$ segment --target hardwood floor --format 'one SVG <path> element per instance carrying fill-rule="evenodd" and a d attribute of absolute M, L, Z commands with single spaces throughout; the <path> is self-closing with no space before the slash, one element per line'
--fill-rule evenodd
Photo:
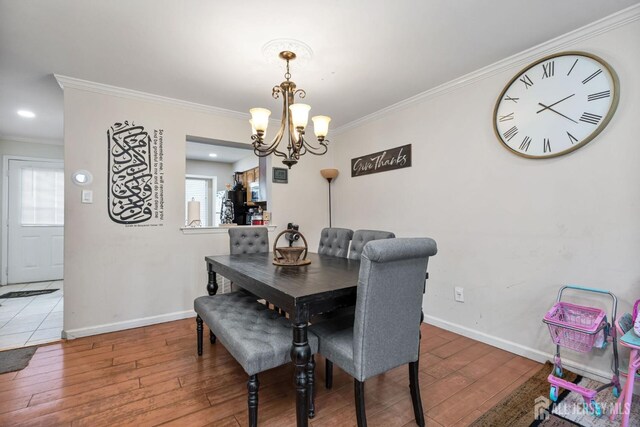
<path fill-rule="evenodd" d="M 184 426 L 247 426 L 246 375 L 221 344 L 211 345 L 205 341 L 203 357 L 196 357 L 195 319 L 178 321 L 47 345 L 39 348 L 27 368 L 21 371 L 0 375 L 0 426 L 7 426 Z M 540 367 L 538 363 L 429 325 L 424 324 L 419 378 L 428 426 L 463 426 L 470 423 L 530 377 Z M 365 393 L 369 426 L 415 426 L 409 390 L 408 367 L 401 367 L 365 382 Z M 333 390 L 324 389 L 324 359 L 317 357 L 316 417 L 309 424 L 315 427 L 355 425 L 355 410 L 352 379 L 335 366 Z M 259 421 L 260 426 L 295 426 L 295 396 L 293 384 L 293 368 L 289 365 L 260 374 Z"/>

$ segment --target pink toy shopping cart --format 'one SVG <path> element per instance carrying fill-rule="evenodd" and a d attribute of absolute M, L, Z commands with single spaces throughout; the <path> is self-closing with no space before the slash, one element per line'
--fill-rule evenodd
<path fill-rule="evenodd" d="M 618 397 L 620 393 L 618 352 L 615 328 L 608 323 L 605 311 L 598 308 L 578 305 L 562 301 L 564 291 L 568 290 L 609 295 L 612 301 L 612 319 L 616 319 L 617 309 L 617 298 L 609 291 L 569 285 L 563 287 L 559 290 L 557 300 L 553 307 L 548 311 L 543 320 L 548 326 L 551 337 L 556 346 L 553 371 L 548 378 L 550 385 L 550 399 L 556 403 L 561 388 L 578 393 L 583 397 L 586 410 L 598 417 L 602 415 L 601 407 L 596 400 L 596 394 L 612 386 L 613 396 Z M 605 349 L 610 339 L 613 352 L 613 374 L 611 382 L 596 389 L 589 389 L 562 379 L 563 373 L 560 352 L 561 346 L 582 353 L 586 353 L 596 349 Z"/>

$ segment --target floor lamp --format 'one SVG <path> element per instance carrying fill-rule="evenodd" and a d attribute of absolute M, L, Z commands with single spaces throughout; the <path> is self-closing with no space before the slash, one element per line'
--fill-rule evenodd
<path fill-rule="evenodd" d="M 332 227 L 332 219 L 331 198 L 331 184 L 332 180 L 336 178 L 340 172 L 336 169 L 322 169 L 320 172 L 323 178 L 327 179 L 329 187 L 329 223 L 330 221 L 329 226 Z"/>

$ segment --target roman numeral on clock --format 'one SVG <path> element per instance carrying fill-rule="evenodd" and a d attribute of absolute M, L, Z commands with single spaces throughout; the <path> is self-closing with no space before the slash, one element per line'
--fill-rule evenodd
<path fill-rule="evenodd" d="M 572 145 L 573 145 L 574 142 L 578 142 L 578 139 L 576 138 L 571 134 L 568 131 L 566 132 Z"/>
<path fill-rule="evenodd" d="M 529 86 L 533 86 L 533 83 L 531 79 L 525 74 L 524 76 L 519 79 L 521 82 L 525 84 L 525 89 L 528 89 Z"/>
<path fill-rule="evenodd" d="M 508 141 L 514 137 L 518 132 L 518 130 L 516 126 L 514 126 L 512 127 L 503 133 L 503 137 Z"/>
<path fill-rule="evenodd" d="M 513 112 L 503 116 L 499 116 L 499 122 L 504 122 L 509 120 L 513 120 L 514 118 L 514 114 Z"/>
<path fill-rule="evenodd" d="M 602 117 L 602 116 L 595 114 L 585 112 L 583 114 L 579 120 L 583 122 L 595 125 L 597 125 Z"/>
<path fill-rule="evenodd" d="M 588 77 L 583 80 L 582 83 L 585 84 L 587 83 L 597 76 L 602 73 L 602 69 L 598 69 L 597 71 L 592 74 Z"/>
<path fill-rule="evenodd" d="M 545 64 L 542 64 L 543 70 L 543 74 L 542 79 L 552 77 L 554 76 L 554 61 L 550 61 Z"/>
<path fill-rule="evenodd" d="M 519 147 L 520 150 L 523 151 L 527 152 L 529 148 L 530 144 L 532 140 L 530 137 L 526 136 L 525 137 Z"/>
<path fill-rule="evenodd" d="M 588 95 L 588 101 L 592 101 L 606 98 L 610 97 L 610 90 L 606 90 L 606 91 L 596 93 Z"/>
<path fill-rule="evenodd" d="M 572 66 L 571 67 L 568 73 L 567 72 L 567 76 L 569 76 L 577 63 L 579 59 L 580 58 L 576 59 Z"/>
<path fill-rule="evenodd" d="M 544 153 L 551 152 L 550 139 L 544 137 L 543 146 Z"/>
<path fill-rule="evenodd" d="M 507 95 L 506 95 L 504 99 L 506 101 L 511 101 L 515 103 L 517 103 L 517 101 L 521 98 L 513 98 Z"/>

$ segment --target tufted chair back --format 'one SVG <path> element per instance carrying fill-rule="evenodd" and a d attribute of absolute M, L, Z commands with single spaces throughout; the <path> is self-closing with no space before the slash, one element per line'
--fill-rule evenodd
<path fill-rule="evenodd" d="M 361 381 L 401 365 L 418 360 L 420 324 L 426 272 L 429 258 L 437 253 L 437 246 L 435 241 L 429 238 L 401 238 L 373 241 L 365 246 L 361 259 L 353 334 L 353 357 L 354 377 Z"/>
<path fill-rule="evenodd" d="M 368 242 L 376 240 L 384 239 L 395 238 L 395 234 L 391 232 L 386 231 L 372 230 L 358 230 L 354 233 L 348 258 L 354 260 L 360 260 L 361 255 L 364 247 Z"/>
<path fill-rule="evenodd" d="M 228 229 L 230 240 L 230 254 L 235 255 L 259 253 L 268 253 L 270 249 L 269 244 L 268 231 L 266 227 L 234 227 Z"/>
<path fill-rule="evenodd" d="M 337 257 L 346 258 L 348 253 L 349 244 L 353 235 L 353 230 L 342 228 L 324 228 L 321 232 L 321 236 L 318 250 L 318 254 L 323 255 L 328 255 Z"/>

